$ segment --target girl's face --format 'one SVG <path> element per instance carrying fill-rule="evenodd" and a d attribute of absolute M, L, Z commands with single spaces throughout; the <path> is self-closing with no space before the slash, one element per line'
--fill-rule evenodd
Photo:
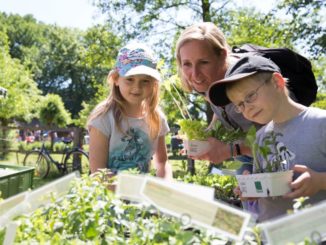
<path fill-rule="evenodd" d="M 115 82 L 115 86 L 118 86 L 121 94 L 122 96 L 125 100 L 130 106 L 141 106 L 143 101 L 149 97 L 150 97 L 153 90 L 153 86 L 155 81 L 152 77 L 145 75 L 132 75 L 134 76 L 123 77 L 119 76 L 119 77 Z"/>
<path fill-rule="evenodd" d="M 271 78 L 266 81 L 258 81 L 250 77 L 236 82 L 232 87 L 227 89 L 227 94 L 232 103 L 241 111 L 244 117 L 251 121 L 256 122 L 260 124 L 265 124 L 269 122 L 274 118 L 277 113 L 279 106 L 279 102 L 281 101 L 280 94 L 277 89 L 277 87 L 272 78 Z"/>
<path fill-rule="evenodd" d="M 221 56 L 217 56 L 210 44 L 204 40 L 193 40 L 189 41 L 182 45 L 179 51 L 181 68 L 184 77 L 188 82 L 192 88 L 198 92 L 206 92 L 211 83 L 224 78 L 226 70 L 226 56 L 222 55 Z"/>

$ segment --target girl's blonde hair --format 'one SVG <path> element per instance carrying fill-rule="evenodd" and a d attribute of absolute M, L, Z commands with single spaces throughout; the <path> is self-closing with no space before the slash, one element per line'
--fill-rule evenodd
<path fill-rule="evenodd" d="M 221 51 L 227 51 L 229 54 L 230 48 L 223 33 L 214 23 L 208 22 L 204 22 L 195 24 L 185 29 L 180 36 L 177 42 L 176 47 L 176 53 L 178 72 L 182 82 L 183 89 L 188 92 L 192 92 L 192 87 L 183 75 L 182 71 L 182 67 L 180 54 L 180 50 L 182 46 L 186 43 L 190 41 L 197 40 L 201 40 L 205 41 L 209 44 L 218 58 L 221 54 Z"/>
<path fill-rule="evenodd" d="M 107 81 L 111 89 L 109 95 L 106 100 L 97 105 L 88 118 L 87 125 L 89 125 L 92 120 L 106 113 L 110 110 L 112 110 L 114 119 L 117 126 L 118 130 L 125 134 L 128 134 L 122 130 L 121 123 L 123 119 L 126 115 L 126 109 L 125 100 L 121 94 L 118 86 L 115 86 L 115 82 L 119 77 L 118 71 L 114 70 L 109 73 Z M 153 89 L 150 97 L 145 100 L 144 106 L 145 116 L 145 120 L 148 126 L 150 133 L 150 138 L 154 139 L 158 136 L 161 125 L 158 106 L 159 98 L 159 82 L 153 78 Z"/>

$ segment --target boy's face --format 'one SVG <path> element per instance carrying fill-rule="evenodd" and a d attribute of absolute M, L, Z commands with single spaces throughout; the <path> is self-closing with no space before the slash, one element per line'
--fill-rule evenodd
<path fill-rule="evenodd" d="M 227 90 L 227 96 L 231 101 L 243 115 L 247 119 L 251 121 L 256 122 L 260 124 L 265 124 L 271 121 L 276 113 L 278 106 L 279 99 L 278 98 L 276 89 L 274 85 L 269 78 L 268 81 L 258 81 L 253 78 L 249 77 L 235 82 Z"/>

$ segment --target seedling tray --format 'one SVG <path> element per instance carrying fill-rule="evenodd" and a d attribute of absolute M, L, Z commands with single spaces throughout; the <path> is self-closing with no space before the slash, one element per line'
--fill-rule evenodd
<path fill-rule="evenodd" d="M 0 164 L 0 170 L 6 170 L 4 169 L 13 170 L 7 173 L 9 174 L 2 174 L 0 177 L 0 190 L 1 194 L 0 197 L 4 199 L 10 197 L 19 193 L 27 190 L 30 188 L 32 188 L 33 182 L 34 171 L 34 167 L 30 167 L 15 165 L 8 165 Z"/>

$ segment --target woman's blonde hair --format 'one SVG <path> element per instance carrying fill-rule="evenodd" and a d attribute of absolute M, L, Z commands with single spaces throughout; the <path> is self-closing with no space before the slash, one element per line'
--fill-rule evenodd
<path fill-rule="evenodd" d="M 112 110 L 114 119 L 118 129 L 123 133 L 128 134 L 122 130 L 121 123 L 123 119 L 126 115 L 126 109 L 125 100 L 121 94 L 118 86 L 115 86 L 115 82 L 119 77 L 118 71 L 114 70 L 109 73 L 107 81 L 111 89 L 109 95 L 106 100 L 97 105 L 88 118 L 87 125 L 89 125 L 92 120 L 106 113 L 110 110 Z M 159 82 L 153 78 L 152 92 L 150 97 L 145 100 L 144 106 L 145 116 L 145 120 L 148 126 L 150 133 L 150 138 L 154 139 L 158 136 L 161 124 L 159 113 L 158 105 L 159 99 Z"/>
<path fill-rule="evenodd" d="M 186 43 L 190 41 L 197 40 L 202 40 L 207 41 L 208 45 L 210 45 L 214 51 L 215 55 L 219 57 L 222 51 L 227 51 L 227 54 L 230 50 L 230 48 L 223 33 L 214 23 L 208 22 L 204 22 L 196 24 L 190 26 L 183 31 L 177 41 L 176 48 L 176 53 L 178 72 L 182 82 L 183 89 L 188 92 L 192 92 L 192 87 L 183 75 L 182 71 L 182 67 L 180 54 L 180 50 L 182 46 Z"/>

